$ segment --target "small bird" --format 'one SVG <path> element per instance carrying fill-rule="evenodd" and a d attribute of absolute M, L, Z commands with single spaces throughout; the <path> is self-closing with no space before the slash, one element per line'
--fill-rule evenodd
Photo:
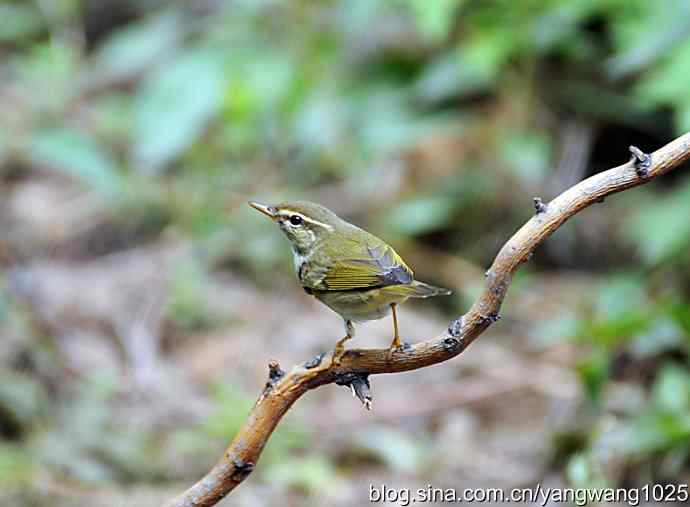
<path fill-rule="evenodd" d="M 344 319 L 346 335 L 336 343 L 332 360 L 338 365 L 345 351 L 344 343 L 354 337 L 354 322 L 358 322 L 383 318 L 391 310 L 393 318 L 394 337 L 390 347 L 390 353 L 401 347 L 396 310 L 397 305 L 411 297 L 422 298 L 440 295 L 450 295 L 452 291 L 414 280 L 412 271 L 392 247 L 379 238 L 340 218 L 332 211 L 321 205 L 306 201 L 297 201 L 271 205 L 250 201 L 249 205 L 272 219 L 280 228 L 291 243 L 296 274 L 305 291 L 319 300 L 340 315 Z"/>

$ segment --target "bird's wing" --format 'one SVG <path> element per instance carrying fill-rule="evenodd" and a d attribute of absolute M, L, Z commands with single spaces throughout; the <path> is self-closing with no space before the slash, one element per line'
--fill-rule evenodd
<path fill-rule="evenodd" d="M 407 266 L 399 255 L 390 246 L 383 244 L 374 246 L 368 245 L 362 245 L 356 249 L 357 253 L 346 258 L 334 260 L 328 270 L 324 271 L 322 277 L 309 288 L 317 290 L 335 291 L 362 290 L 378 287 L 413 283 L 413 271 Z"/>

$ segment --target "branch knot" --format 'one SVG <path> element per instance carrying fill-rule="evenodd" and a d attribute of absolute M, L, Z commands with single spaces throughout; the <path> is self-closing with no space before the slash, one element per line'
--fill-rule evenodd
<path fill-rule="evenodd" d="M 260 402 L 264 397 L 270 393 L 274 386 L 285 376 L 285 372 L 281 369 L 279 363 L 275 360 L 271 360 L 268 365 L 269 369 L 269 374 L 268 379 L 265 385 L 261 396 L 259 400 Z"/>
<path fill-rule="evenodd" d="M 234 469 L 232 476 L 232 479 L 237 482 L 241 482 L 254 470 L 255 464 L 250 461 L 245 462 L 240 458 L 235 457 L 232 462 Z"/>
<path fill-rule="evenodd" d="M 632 145 L 628 147 L 631 154 L 631 162 L 632 162 L 637 174 L 641 179 L 645 179 L 649 177 L 649 169 L 652 163 L 652 158 L 650 154 L 644 153 L 642 150 Z"/>
<path fill-rule="evenodd" d="M 548 208 L 548 205 L 543 202 L 541 198 L 542 197 L 535 197 L 533 198 L 535 210 L 537 215 L 546 212 Z"/>
<path fill-rule="evenodd" d="M 495 313 L 494 314 L 484 315 L 480 315 L 480 320 L 482 324 L 487 323 L 487 322 L 490 324 L 498 321 L 501 317 L 499 314 Z"/>
<path fill-rule="evenodd" d="M 304 367 L 307 369 L 312 369 L 320 365 L 325 354 L 321 353 L 311 358 L 304 363 Z"/>
<path fill-rule="evenodd" d="M 451 322 L 448 328 L 448 332 L 451 337 L 456 338 L 460 336 L 464 322 L 464 315 L 456 319 Z"/>

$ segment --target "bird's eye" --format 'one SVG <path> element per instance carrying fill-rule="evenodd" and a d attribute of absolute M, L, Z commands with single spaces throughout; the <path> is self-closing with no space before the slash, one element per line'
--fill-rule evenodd
<path fill-rule="evenodd" d="M 294 226 L 298 226 L 302 224 L 303 223 L 303 219 L 301 216 L 297 215 L 292 215 L 290 218 L 290 223 Z"/>

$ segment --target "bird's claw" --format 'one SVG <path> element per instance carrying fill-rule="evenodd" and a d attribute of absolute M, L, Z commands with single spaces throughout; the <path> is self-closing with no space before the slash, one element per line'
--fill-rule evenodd
<path fill-rule="evenodd" d="M 388 360 L 392 359 L 393 354 L 405 350 L 409 345 L 401 341 L 399 337 L 395 337 L 388 350 Z"/>
<path fill-rule="evenodd" d="M 346 351 L 345 347 L 343 345 L 339 344 L 337 344 L 333 352 L 332 360 L 332 364 L 338 366 L 341 364 L 342 357 L 343 357 Z"/>

